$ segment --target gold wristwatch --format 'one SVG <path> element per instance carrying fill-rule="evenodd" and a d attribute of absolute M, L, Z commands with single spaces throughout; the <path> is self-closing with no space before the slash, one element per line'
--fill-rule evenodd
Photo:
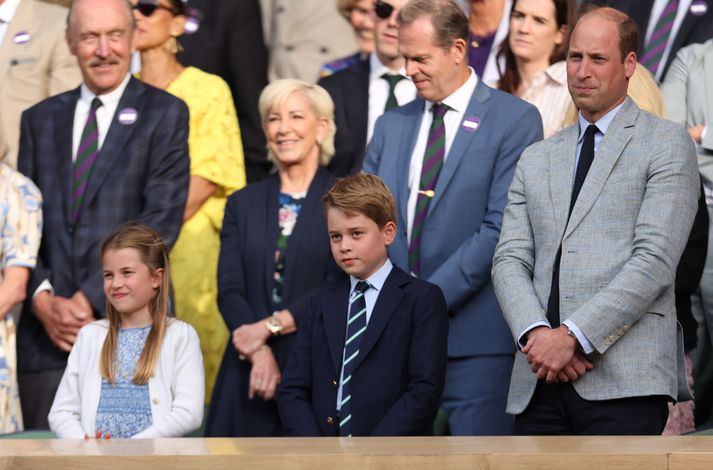
<path fill-rule="evenodd" d="M 274 312 L 271 316 L 266 319 L 266 326 L 268 330 L 272 336 L 279 336 L 283 329 L 282 321 L 276 316 L 277 312 Z"/>

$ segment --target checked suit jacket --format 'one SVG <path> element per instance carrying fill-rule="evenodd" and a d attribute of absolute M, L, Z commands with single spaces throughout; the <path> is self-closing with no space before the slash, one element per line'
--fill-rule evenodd
<path fill-rule="evenodd" d="M 74 226 L 70 221 L 73 117 L 80 94 L 79 88 L 44 100 L 22 114 L 18 169 L 34 181 L 43 194 L 44 225 L 37 265 L 28 282 L 28 294 L 18 328 L 18 370 L 35 371 L 64 367 L 67 356 L 51 343 L 42 325 L 31 311 L 31 297 L 43 280 L 49 280 L 58 296 L 70 297 L 80 289 L 91 302 L 96 317 L 104 316 L 105 304 L 100 255 L 100 247 L 104 238 L 120 224 L 134 219 L 151 226 L 159 232 L 169 246 L 176 240 L 181 226 L 189 182 L 188 131 L 188 112 L 185 102 L 131 77 L 121 98 L 89 181 L 80 218 Z M 121 110 L 133 108 L 137 114 L 135 122 L 123 124 L 117 120 Z"/>
<path fill-rule="evenodd" d="M 574 180 L 578 125 L 571 126 L 552 137 L 527 148 L 519 161 L 509 193 L 500 240 L 495 253 L 492 272 L 495 289 L 506 320 L 516 338 L 535 322 L 547 322 L 546 311 L 555 256 L 561 243 L 560 284 L 560 320 L 571 319 L 596 350 L 589 356 L 595 367 L 573 383 L 578 395 L 587 400 L 602 400 L 653 395 L 667 395 L 679 400 L 688 398 L 683 360 L 683 340 L 676 321 L 674 281 L 677 266 L 689 235 L 696 211 L 700 184 L 693 143 L 683 127 L 640 110 L 630 98 L 626 98 L 599 145 L 593 162 L 568 221 L 569 204 Z M 517 353 L 511 381 L 507 411 L 515 415 L 525 410 L 534 392 L 537 380 L 523 353 Z"/>

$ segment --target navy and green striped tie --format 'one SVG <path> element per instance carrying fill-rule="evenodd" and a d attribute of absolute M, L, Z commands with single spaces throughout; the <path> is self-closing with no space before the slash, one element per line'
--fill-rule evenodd
<path fill-rule="evenodd" d="M 92 100 L 89 113 L 81 136 L 76 158 L 73 165 L 72 199 L 71 218 L 71 223 L 75 225 L 80 216 L 85 195 L 93 168 L 99 154 L 99 136 L 96 115 L 97 109 L 102 106 L 102 101 L 96 97 Z"/>
<path fill-rule="evenodd" d="M 364 294 L 371 286 L 367 281 L 359 281 L 351 295 L 345 344 L 344 346 L 342 372 L 342 391 L 340 409 L 339 436 L 351 436 L 351 421 L 352 417 L 351 410 L 351 378 L 355 361 L 358 355 L 361 342 L 367 326 L 366 314 L 367 310 Z"/>
<path fill-rule="evenodd" d="M 432 106 L 433 118 L 429 131 L 425 154 L 423 159 L 418 193 L 412 226 L 411 235 L 408 253 L 409 257 L 409 267 L 412 273 L 418 276 L 421 274 L 420 253 L 423 230 L 431 199 L 435 196 L 435 189 L 445 156 L 446 131 L 444 121 L 444 116 L 449 107 L 441 103 L 437 103 Z"/>

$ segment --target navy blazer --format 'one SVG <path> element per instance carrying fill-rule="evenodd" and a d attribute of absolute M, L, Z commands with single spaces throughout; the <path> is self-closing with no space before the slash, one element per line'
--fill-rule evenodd
<path fill-rule="evenodd" d="M 344 176 L 357 173 L 361 170 L 366 146 L 368 119 L 370 62 L 368 57 L 350 67 L 318 81 L 318 85 L 322 86 L 330 94 L 335 105 L 335 122 L 337 128 L 334 141 L 335 145 L 335 154 L 329 165 L 330 171 L 337 176 Z"/>
<path fill-rule="evenodd" d="M 385 435 L 429 435 L 443 393 L 447 356 L 448 319 L 445 299 L 437 286 L 411 276 L 394 266 L 379 295 L 371 315 L 352 374 L 351 385 L 352 434 L 356 436 Z M 297 341 L 285 370 L 279 390 L 278 403 L 285 433 L 289 436 L 337 436 L 339 431 L 336 405 L 346 329 L 350 283 L 346 281 L 325 287 L 322 293 L 311 298 L 309 310 L 300 325 Z"/>
<path fill-rule="evenodd" d="M 421 248 L 422 277 L 442 288 L 450 313 L 449 357 L 465 357 L 479 355 L 508 354 L 514 352 L 515 344 L 503 317 L 492 285 L 490 273 L 493 255 L 499 236 L 508 189 L 520 154 L 529 145 L 542 139 L 542 121 L 535 107 L 513 96 L 491 88 L 479 80 L 463 117 L 472 125 L 460 127 L 443 165 L 425 223 Z M 398 233 L 388 253 L 393 263 L 403 268 L 408 267 L 407 213 L 409 167 L 426 103 L 419 98 L 378 118 L 364 162 L 364 171 L 380 176 L 395 195 L 398 212 Z"/>
<path fill-rule="evenodd" d="M 65 367 L 67 355 L 52 344 L 39 320 L 30 312 L 32 295 L 42 281 L 48 279 L 59 296 L 70 297 L 80 289 L 90 301 L 97 317 L 104 316 L 105 303 L 100 255 L 100 246 L 104 238 L 120 224 L 130 220 L 138 220 L 151 226 L 159 232 L 170 247 L 176 239 L 182 223 L 189 182 L 188 129 L 188 111 L 184 101 L 131 77 L 127 84 L 91 175 L 79 221 L 74 226 L 70 221 L 73 121 L 76 104 L 80 96 L 79 88 L 47 99 L 25 111 L 22 116 L 18 168 L 38 186 L 44 196 L 43 209 L 44 225 L 37 265 L 28 282 L 28 295 L 18 329 L 18 370 L 31 371 Z M 124 124 L 119 122 L 120 111 L 132 108 L 137 115 L 135 122 Z"/>

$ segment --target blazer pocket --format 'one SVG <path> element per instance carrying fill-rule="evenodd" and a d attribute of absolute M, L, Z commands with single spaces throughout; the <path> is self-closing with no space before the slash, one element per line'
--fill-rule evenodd
<path fill-rule="evenodd" d="M 19 56 L 11 58 L 9 63 L 12 68 L 24 65 L 28 65 L 33 64 L 38 61 L 38 57 L 28 56 Z"/>

